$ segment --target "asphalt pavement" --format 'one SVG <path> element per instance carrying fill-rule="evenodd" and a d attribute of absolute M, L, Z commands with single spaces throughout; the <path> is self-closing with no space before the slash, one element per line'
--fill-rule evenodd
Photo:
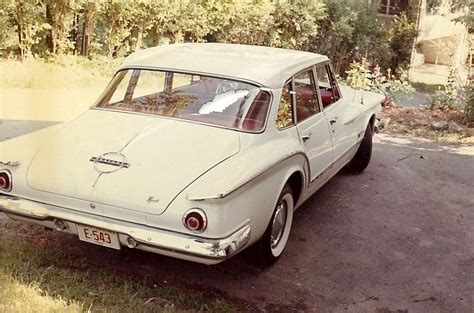
<path fill-rule="evenodd" d="M 0 142 L 38 130 L 58 123 L 54 121 L 41 121 L 19 120 L 12 120 L 0 119 Z"/>
<path fill-rule="evenodd" d="M 105 270 L 113 268 L 158 283 L 182 285 L 195 289 L 216 291 L 230 298 L 248 302 L 258 310 L 270 312 L 312 312 L 374 312 L 378 313 L 405 312 L 473 312 L 474 302 L 474 148 L 444 145 L 421 139 L 383 135 L 375 135 L 373 156 L 370 166 L 360 175 L 338 174 L 299 209 L 295 214 L 292 231 L 287 248 L 281 258 L 273 267 L 265 269 L 255 265 L 252 253 L 245 252 L 217 266 L 206 266 L 134 250 L 115 251 L 80 242 L 74 236 L 51 232 L 52 239 L 58 242 L 58 247 L 71 247 L 71 253 L 85 258 Z M 18 131 L 2 122 L 0 141 L 28 130 L 19 126 Z M 33 124 L 30 129 L 37 128 L 39 124 Z"/>

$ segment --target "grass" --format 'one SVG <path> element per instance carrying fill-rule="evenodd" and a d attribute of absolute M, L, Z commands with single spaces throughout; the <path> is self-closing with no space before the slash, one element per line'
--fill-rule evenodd
<path fill-rule="evenodd" d="M 50 60 L 51 62 L 31 58 L 22 62 L 14 60 L 0 60 L 0 88 L 5 89 L 17 88 L 28 89 L 73 89 L 79 86 L 82 88 L 93 87 L 98 85 L 104 86 L 108 83 L 121 60 L 98 60 L 92 61 L 83 58 L 72 56 L 65 56 L 60 59 Z"/>
<path fill-rule="evenodd" d="M 231 312 L 238 312 L 238 307 L 217 296 L 210 296 L 201 292 L 192 290 L 185 290 L 169 285 L 158 286 L 149 283 L 143 278 L 124 277 L 106 268 L 97 268 L 93 264 L 89 264 L 85 258 L 75 257 L 66 252 L 58 251 L 56 247 L 50 245 L 46 239 L 46 231 L 39 227 L 33 226 L 21 226 L 17 223 L 0 220 L 0 287 L 0 312 L 82 312 L 86 311 L 95 312 L 171 312 L 194 311 Z"/>
<path fill-rule="evenodd" d="M 82 312 L 84 311 L 83 307 L 76 302 L 71 302 L 69 303 L 60 298 L 54 298 L 48 295 L 35 284 L 25 284 L 13 278 L 7 274 L 0 272 L 0 283 L 2 287 L 0 290 L 0 312 L 20 313 L 32 311 L 33 307 L 35 312 L 66 312 Z"/>

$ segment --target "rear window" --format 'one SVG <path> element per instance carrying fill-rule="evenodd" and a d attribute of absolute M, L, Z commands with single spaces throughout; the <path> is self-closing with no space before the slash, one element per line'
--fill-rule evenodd
<path fill-rule="evenodd" d="M 119 71 L 107 88 L 106 92 L 96 104 L 98 108 L 142 113 L 198 122 L 246 131 L 257 132 L 263 129 L 270 104 L 271 96 L 269 92 L 262 90 L 257 86 L 239 81 L 200 75 L 187 74 L 165 71 L 159 71 L 136 69 Z"/>

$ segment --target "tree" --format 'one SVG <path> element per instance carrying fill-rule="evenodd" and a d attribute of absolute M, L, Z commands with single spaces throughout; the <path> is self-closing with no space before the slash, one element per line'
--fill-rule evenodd
<path fill-rule="evenodd" d="M 96 23 L 96 17 L 99 6 L 96 1 L 92 0 L 85 0 L 82 8 L 83 20 L 82 26 L 81 51 L 81 55 L 86 57 L 90 57 L 91 51 L 91 46 L 94 35 L 94 30 Z"/>
<path fill-rule="evenodd" d="M 394 74 L 398 68 L 406 68 L 409 66 L 412 50 L 412 46 L 415 39 L 417 35 L 418 31 L 415 24 L 410 21 L 403 12 L 399 17 L 395 17 L 395 19 L 390 30 L 390 39 L 389 43 L 392 53 L 389 66 Z"/>
<path fill-rule="evenodd" d="M 287 2 L 281 1 L 276 2 L 273 16 L 274 24 L 274 31 L 271 45 L 284 48 L 303 49 L 308 49 L 308 42 L 317 35 L 318 27 L 318 23 L 327 17 L 324 2 L 316 0 L 291 0 Z"/>
<path fill-rule="evenodd" d="M 46 21 L 49 25 L 49 31 L 46 37 L 46 43 L 49 50 L 52 54 L 63 54 L 72 49 L 73 43 L 69 40 L 68 36 L 72 29 L 72 25 L 74 14 L 74 1 L 70 0 L 44 0 Z"/>
<path fill-rule="evenodd" d="M 33 45 L 39 42 L 41 38 L 40 36 L 40 32 L 50 27 L 44 20 L 44 9 L 42 3 L 36 0 L 17 0 L 15 1 L 10 1 L 6 3 L 6 8 L 11 24 L 16 27 L 18 38 L 18 46 L 20 50 L 20 55 L 22 60 L 26 57 L 31 56 Z"/>
<path fill-rule="evenodd" d="M 131 35 L 133 14 L 133 2 L 130 0 L 105 0 L 103 4 L 100 8 L 100 16 L 105 28 L 105 40 L 107 55 L 110 58 L 115 57 L 120 49 L 125 45 L 125 40 Z"/>
<path fill-rule="evenodd" d="M 133 9 L 131 18 L 132 28 L 132 38 L 131 47 L 132 51 L 134 51 L 141 48 L 143 44 L 143 38 L 145 33 L 153 27 L 153 23 L 154 17 L 158 14 L 160 6 L 156 1 L 146 0 L 134 0 L 133 3 Z"/>

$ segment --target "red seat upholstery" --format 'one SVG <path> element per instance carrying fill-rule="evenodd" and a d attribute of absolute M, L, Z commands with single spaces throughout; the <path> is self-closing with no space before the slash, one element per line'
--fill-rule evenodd
<path fill-rule="evenodd" d="M 321 89 L 320 91 L 323 107 L 325 107 L 333 103 L 333 95 L 331 91 L 326 91 L 328 90 Z"/>

